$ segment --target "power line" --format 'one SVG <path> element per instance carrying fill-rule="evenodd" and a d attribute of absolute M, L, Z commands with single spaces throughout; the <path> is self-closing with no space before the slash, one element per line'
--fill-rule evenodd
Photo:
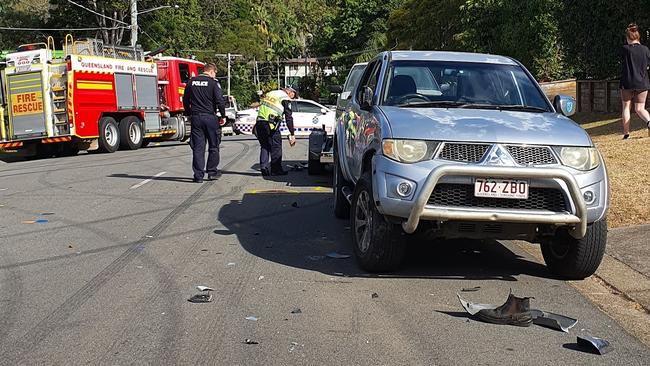
<path fill-rule="evenodd" d="M 99 16 L 125 25 L 129 25 L 128 24 L 124 22 L 107 16 L 103 14 L 97 12 L 93 10 L 75 2 L 71 0 L 67 0 L 68 2 L 81 8 Z M 103 28 L 106 29 L 108 28 Z"/>
<path fill-rule="evenodd" d="M 110 30 L 123 29 L 127 29 L 130 27 L 118 26 L 116 27 L 101 27 L 79 28 L 30 28 L 8 27 L 0 27 L 0 30 L 27 31 L 67 31 L 65 30 L 72 31 L 99 30 Z"/>

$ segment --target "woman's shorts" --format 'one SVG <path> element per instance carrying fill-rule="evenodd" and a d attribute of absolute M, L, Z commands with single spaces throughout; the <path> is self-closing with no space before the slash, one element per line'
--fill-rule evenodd
<path fill-rule="evenodd" d="M 633 101 L 631 102 L 638 103 L 645 103 L 647 96 L 647 91 L 649 90 L 639 89 L 621 89 L 621 99 L 626 102 Z"/>

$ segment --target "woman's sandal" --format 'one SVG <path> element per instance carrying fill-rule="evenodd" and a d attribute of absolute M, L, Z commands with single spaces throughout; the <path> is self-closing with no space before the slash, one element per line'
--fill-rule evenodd
<path fill-rule="evenodd" d="M 629 134 L 624 134 L 623 139 L 624 140 L 628 139 L 629 138 Z"/>
<path fill-rule="evenodd" d="M 647 123 L 648 133 L 649 138 L 650 136 L 650 121 L 648 121 Z"/>

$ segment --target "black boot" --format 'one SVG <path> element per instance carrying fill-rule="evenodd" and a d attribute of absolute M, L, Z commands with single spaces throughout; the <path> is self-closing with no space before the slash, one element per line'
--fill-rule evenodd
<path fill-rule="evenodd" d="M 520 298 L 515 296 L 510 293 L 506 302 L 502 305 L 494 309 L 486 309 L 480 310 L 477 314 L 478 318 L 488 323 L 512 325 L 526 327 L 530 326 L 532 323 L 532 315 L 530 309 L 530 297 Z"/>

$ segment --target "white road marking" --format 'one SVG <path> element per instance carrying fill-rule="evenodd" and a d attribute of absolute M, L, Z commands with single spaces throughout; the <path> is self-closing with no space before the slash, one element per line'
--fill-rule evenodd
<path fill-rule="evenodd" d="M 162 176 L 163 175 L 167 173 L 165 172 L 161 172 L 159 173 L 158 173 L 151 178 L 146 179 L 141 182 L 134 185 L 129 188 L 131 189 L 136 189 L 144 185 L 158 177 Z"/>

